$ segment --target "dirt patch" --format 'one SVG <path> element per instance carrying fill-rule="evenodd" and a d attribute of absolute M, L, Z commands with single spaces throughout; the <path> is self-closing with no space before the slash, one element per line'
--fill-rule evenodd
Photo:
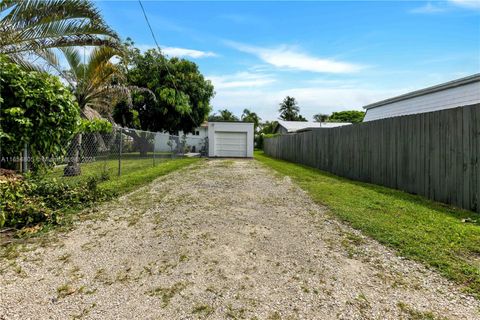
<path fill-rule="evenodd" d="M 16 171 L 7 169 L 0 168 L 0 177 L 4 176 L 7 177 L 13 177 L 18 176 L 16 177 L 20 177 L 22 176 L 18 175 Z"/>
<path fill-rule="evenodd" d="M 325 209 L 313 203 L 310 198 L 287 178 L 281 178 L 254 160 L 211 160 L 161 178 L 146 187 L 99 208 L 101 219 L 92 219 L 79 222 L 72 231 L 61 235 L 55 244 L 25 248 L 2 258 L 0 265 L 0 319 L 48 318 L 53 319 L 77 318 L 92 319 L 285 319 L 445 319 L 479 319 L 479 301 L 460 292 L 455 285 L 420 265 L 397 256 L 391 251 L 331 218 Z"/>

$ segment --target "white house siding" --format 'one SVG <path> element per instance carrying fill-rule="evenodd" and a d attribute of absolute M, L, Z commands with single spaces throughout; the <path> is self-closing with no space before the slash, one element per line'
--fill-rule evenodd
<path fill-rule="evenodd" d="M 173 148 L 174 147 L 171 141 L 170 136 L 169 134 L 163 133 L 164 134 L 158 133 L 160 134 L 155 134 L 154 143 L 154 148 L 155 152 L 170 152 Z"/>
<path fill-rule="evenodd" d="M 368 108 L 363 122 L 386 118 L 412 114 L 428 112 L 452 108 L 480 103 L 480 82 L 474 82 L 468 84 L 439 91 L 390 103 L 369 109 Z"/>
<path fill-rule="evenodd" d="M 191 149 L 192 147 L 192 151 L 198 152 L 204 147 L 206 143 L 206 139 L 208 136 L 208 129 L 206 126 L 198 127 L 192 131 L 200 133 L 197 135 L 190 133 L 185 134 L 187 140 L 187 144 Z M 184 135 L 183 131 L 180 131 L 179 134 L 180 139 Z"/>

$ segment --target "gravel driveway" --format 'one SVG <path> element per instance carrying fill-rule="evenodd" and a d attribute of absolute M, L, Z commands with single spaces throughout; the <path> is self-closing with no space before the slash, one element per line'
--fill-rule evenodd
<path fill-rule="evenodd" d="M 90 212 L 74 225 L 73 230 L 11 251 L 0 263 L 0 319 L 248 319 L 479 319 L 480 305 L 478 301 L 461 293 L 456 286 L 418 264 L 402 259 L 389 250 L 332 218 L 326 209 L 313 203 L 308 196 L 287 178 L 280 177 L 254 160 L 210 160 L 199 163 L 161 178 L 139 190 Z"/>

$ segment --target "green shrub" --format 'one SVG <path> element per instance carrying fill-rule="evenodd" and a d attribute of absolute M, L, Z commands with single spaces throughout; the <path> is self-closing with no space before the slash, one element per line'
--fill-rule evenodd
<path fill-rule="evenodd" d="M 113 129 L 113 127 L 111 123 L 107 120 L 101 119 L 95 119 L 91 120 L 85 119 L 80 119 L 80 124 L 78 128 L 78 131 L 82 133 L 111 133 Z"/>
<path fill-rule="evenodd" d="M 35 184 L 17 177 L 5 178 L 0 177 L 0 197 L 2 200 L 0 203 L 0 227 L 18 227 L 32 225 L 41 222 L 54 220 L 55 217 L 51 209 L 47 207 L 40 197 L 34 196 L 33 197 L 32 192 L 35 188 Z"/>
<path fill-rule="evenodd" d="M 72 186 L 72 185 L 62 182 L 56 179 L 48 180 L 41 180 L 36 182 L 34 188 L 31 193 L 32 196 L 42 198 L 47 207 L 53 210 L 59 210 L 68 207 L 73 207 L 81 205 L 89 205 L 100 200 L 104 200 L 110 196 L 98 188 L 98 184 L 99 178 L 92 176 L 77 185 Z"/>
<path fill-rule="evenodd" d="M 270 134 L 264 134 L 264 138 L 271 138 L 276 137 L 282 135 L 278 133 L 272 133 Z"/>
<path fill-rule="evenodd" d="M 63 85 L 57 77 L 44 73 L 23 70 L 20 66 L 10 62 L 4 57 L 0 55 L 0 101 L 1 105 L 0 112 L 1 129 L 0 134 L 0 141 L 3 157 L 17 157 L 23 151 L 24 145 L 28 144 L 31 165 L 32 169 L 42 168 L 50 163 L 44 159 L 63 156 L 66 151 L 67 143 L 78 129 L 80 125 L 80 111 L 75 98 L 68 88 Z M 2 163 L 3 167 L 15 168 L 15 163 Z"/>
<path fill-rule="evenodd" d="M 278 136 L 280 136 L 280 134 L 278 133 L 270 133 L 264 134 L 266 133 L 261 133 L 255 137 L 255 145 L 257 149 L 263 149 L 264 145 L 264 139 L 266 138 L 270 138 Z"/>
<path fill-rule="evenodd" d="M 91 205 L 96 202 L 110 198 L 112 194 L 98 188 L 99 178 L 91 176 L 85 181 L 73 186 L 59 181 L 55 179 L 48 180 L 24 179 L 18 176 L 13 177 L 0 177 L 0 197 L 2 201 L 0 204 L 0 226 L 19 228 L 34 225 L 40 223 L 57 223 L 59 217 L 61 217 L 66 208 L 79 208 Z M 105 179 L 108 177 L 103 176 L 99 179 Z"/>

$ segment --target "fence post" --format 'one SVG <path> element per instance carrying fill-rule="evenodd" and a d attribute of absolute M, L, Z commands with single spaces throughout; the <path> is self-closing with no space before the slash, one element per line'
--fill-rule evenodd
<path fill-rule="evenodd" d="M 28 171 L 28 146 L 26 142 L 24 144 L 23 156 L 22 163 L 23 161 L 22 168 L 22 173 L 27 173 Z"/>
<path fill-rule="evenodd" d="M 122 154 L 123 138 L 122 129 L 120 129 L 119 147 L 119 151 L 118 166 L 118 176 L 122 175 L 121 174 L 121 160 Z"/>
<path fill-rule="evenodd" d="M 156 145 L 157 133 L 154 133 L 153 146 L 153 167 L 155 167 L 155 151 Z"/>

